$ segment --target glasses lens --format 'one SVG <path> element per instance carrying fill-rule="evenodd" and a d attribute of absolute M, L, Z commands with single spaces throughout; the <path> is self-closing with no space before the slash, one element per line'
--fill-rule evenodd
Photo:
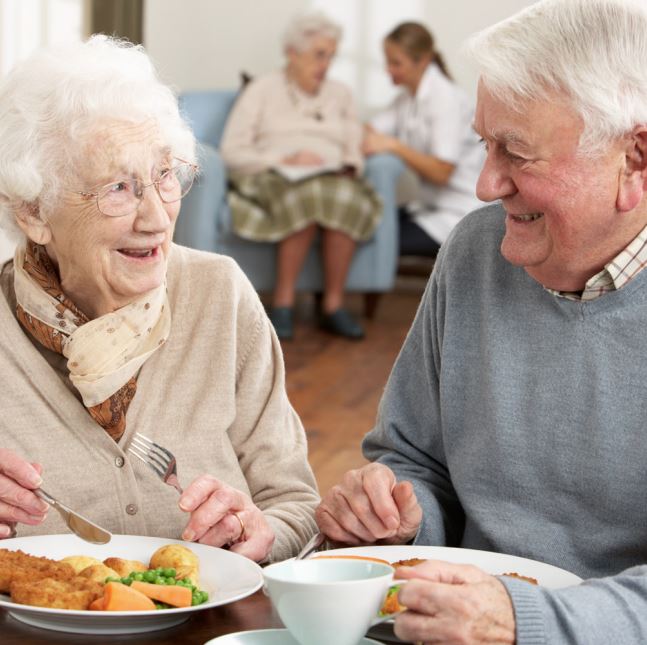
<path fill-rule="evenodd" d="M 157 185 L 161 199 L 165 202 L 168 203 L 180 200 L 187 194 L 192 186 L 196 172 L 196 167 L 189 163 L 182 163 L 170 169 L 164 171 L 161 175 Z"/>
<path fill-rule="evenodd" d="M 97 195 L 97 202 L 99 210 L 104 214 L 111 217 L 119 217 L 127 215 L 137 209 L 139 200 L 136 194 L 136 188 L 133 182 L 125 180 L 103 187 Z"/>

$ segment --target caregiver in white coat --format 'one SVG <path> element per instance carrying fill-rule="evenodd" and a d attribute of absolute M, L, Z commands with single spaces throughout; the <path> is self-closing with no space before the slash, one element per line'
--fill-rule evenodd
<path fill-rule="evenodd" d="M 441 56 L 435 49 L 432 35 L 422 24 L 407 21 L 399 25 L 385 37 L 384 46 L 387 68 L 394 84 L 405 88 L 388 109 L 375 117 L 366 129 L 363 152 L 368 155 L 388 151 L 399 156 L 420 179 L 418 200 L 401 208 L 400 231 L 400 254 L 434 256 L 457 222 L 467 213 L 482 205 L 475 195 L 476 182 L 485 156 L 484 150 L 472 128 L 473 104 L 464 91 L 452 81 Z"/>

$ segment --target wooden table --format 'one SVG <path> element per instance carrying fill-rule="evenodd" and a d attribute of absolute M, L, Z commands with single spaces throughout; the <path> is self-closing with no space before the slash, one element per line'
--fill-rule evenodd
<path fill-rule="evenodd" d="M 195 613 L 186 623 L 166 629 L 131 635 L 95 635 L 60 632 L 32 627 L 13 619 L 5 610 L 0 610 L 0 644 L 5 645 L 102 645 L 110 643 L 165 645 L 202 645 L 217 636 L 240 631 L 282 627 L 282 623 L 272 608 L 268 598 L 260 590 L 248 598 L 229 604 Z"/>

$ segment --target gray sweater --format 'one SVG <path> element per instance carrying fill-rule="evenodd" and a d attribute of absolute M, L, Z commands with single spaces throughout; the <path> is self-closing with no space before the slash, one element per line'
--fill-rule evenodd
<path fill-rule="evenodd" d="M 399 478 L 412 481 L 425 515 L 416 542 L 489 550 L 532 558 L 565 568 L 587 579 L 583 585 L 551 591 L 514 580 L 504 581 L 514 603 L 518 645 L 576 643 L 595 645 L 647 643 L 647 566 L 647 539 L 647 396 L 647 269 L 620 290 L 586 303 L 554 297 L 523 270 L 508 263 L 498 251 L 504 231 L 504 212 L 494 204 L 464 219 L 443 246 L 411 330 L 391 373 L 381 404 L 376 428 L 366 436 L 363 446 L 366 457 L 389 465 Z"/>

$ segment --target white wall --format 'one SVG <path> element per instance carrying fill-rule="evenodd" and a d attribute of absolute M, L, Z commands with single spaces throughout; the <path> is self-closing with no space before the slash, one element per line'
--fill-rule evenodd
<path fill-rule="evenodd" d="M 283 60 L 279 39 L 285 24 L 296 13 L 308 7 L 308 0 L 147 0 L 144 13 L 145 17 L 144 40 L 147 49 L 155 61 L 164 80 L 180 90 L 238 87 L 240 70 L 255 75 L 278 67 Z"/>
<path fill-rule="evenodd" d="M 309 0 L 156 0 L 146 0 L 144 40 L 149 52 L 155 60 L 165 80 L 180 90 L 238 87 L 240 70 L 256 75 L 277 67 L 283 62 L 279 39 L 286 23 L 295 13 L 311 6 Z M 536 0 L 453 0 L 449 3 L 441 0 L 422 0 L 421 8 L 424 20 L 436 37 L 438 49 L 443 52 L 457 81 L 474 95 L 477 74 L 460 56 L 460 47 L 467 36 L 532 4 Z M 345 0 L 359 5 L 389 6 L 388 13 L 393 15 L 393 3 L 399 0 Z M 403 12 L 400 20 L 410 19 L 414 17 Z"/>

